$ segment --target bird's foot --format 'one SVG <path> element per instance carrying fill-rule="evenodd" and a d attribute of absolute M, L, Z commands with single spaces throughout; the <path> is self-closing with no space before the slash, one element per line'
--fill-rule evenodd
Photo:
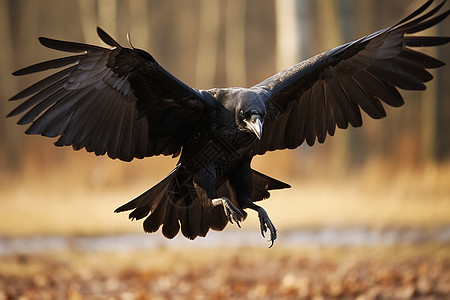
<path fill-rule="evenodd" d="M 224 209 L 225 214 L 232 225 L 234 220 L 239 228 L 241 227 L 239 222 L 243 221 L 244 217 L 240 210 L 226 197 L 219 197 L 221 198 L 212 199 L 212 204 L 213 206 L 217 206 L 222 205 Z"/>
<path fill-rule="evenodd" d="M 269 248 L 273 247 L 274 241 L 277 237 L 277 231 L 275 227 L 269 217 L 267 213 L 262 207 L 258 207 L 257 212 L 258 210 L 258 215 L 260 222 L 261 233 L 264 238 L 266 237 L 265 235 L 269 229 L 270 233 L 270 244 Z"/>

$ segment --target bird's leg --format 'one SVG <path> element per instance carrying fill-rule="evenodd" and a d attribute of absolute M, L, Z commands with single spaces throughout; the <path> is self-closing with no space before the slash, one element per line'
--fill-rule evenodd
<path fill-rule="evenodd" d="M 231 174 L 230 178 L 230 182 L 236 194 L 237 199 L 239 204 L 244 208 L 249 208 L 257 211 L 260 223 L 260 227 L 262 236 L 265 237 L 267 231 L 270 231 L 270 244 L 269 248 L 273 246 L 274 241 L 277 237 L 276 229 L 269 217 L 266 211 L 261 207 L 253 203 L 253 194 L 252 171 L 250 166 L 251 158 L 249 160 L 243 163 Z"/>
<path fill-rule="evenodd" d="M 227 218 L 231 223 L 236 222 L 236 223 L 240 229 L 240 222 L 244 220 L 244 216 L 238 208 L 226 197 L 217 197 L 216 192 L 216 171 L 214 165 L 210 165 L 200 170 L 196 175 L 195 183 L 201 188 L 205 191 L 209 199 L 211 199 L 211 203 L 213 207 L 219 206 L 223 206 L 224 211 Z"/>
<path fill-rule="evenodd" d="M 236 223 L 239 228 L 241 227 L 239 222 L 243 221 L 244 217 L 240 210 L 226 197 L 219 197 L 221 198 L 216 198 L 211 200 L 213 207 L 217 206 L 222 205 L 226 216 L 230 222 L 231 223 L 236 222 Z"/>
<path fill-rule="evenodd" d="M 261 233 L 264 238 L 268 230 L 270 231 L 270 239 L 271 243 L 269 247 L 270 248 L 273 246 L 274 242 L 277 237 L 277 231 L 275 227 L 269 217 L 266 211 L 261 207 L 249 201 L 246 201 L 245 206 L 245 208 L 249 208 L 254 210 L 258 212 L 258 217 L 259 217 Z"/>

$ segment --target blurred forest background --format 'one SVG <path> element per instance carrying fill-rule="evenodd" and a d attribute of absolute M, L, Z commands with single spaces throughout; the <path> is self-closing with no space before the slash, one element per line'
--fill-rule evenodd
<path fill-rule="evenodd" d="M 424 2 L 407 0 L 391 1 L 321 0 L 317 1 L 297 0 L 272 0 L 218 1 L 200 0 L 178 1 L 144 0 L 130 1 L 114 0 L 42 1 L 24 0 L 16 1 L 0 0 L 2 50 L 0 76 L 0 105 L 1 169 L 11 174 L 23 172 L 29 157 L 36 155 L 41 164 L 47 161 L 42 159 L 51 148 L 48 141 L 41 141 L 23 135 L 24 128 L 16 126 L 14 120 L 3 118 L 17 103 L 8 103 L 6 99 L 43 75 L 15 78 L 10 75 L 12 71 L 30 64 L 60 55 L 39 45 L 37 37 L 42 36 L 101 44 L 94 27 L 100 26 L 122 43 L 126 44 L 125 35 L 129 32 L 136 46 L 147 50 L 167 69 L 187 84 L 202 89 L 226 86 L 250 86 L 303 59 L 393 24 Z M 417 167 L 429 162 L 440 163 L 450 159 L 450 117 L 449 85 L 450 69 L 444 68 L 435 72 L 436 79 L 429 83 L 427 92 L 405 93 L 406 105 L 400 109 L 388 109 L 388 119 L 381 121 L 366 120 L 363 128 L 340 132 L 322 147 L 302 147 L 297 153 L 299 157 L 306 156 L 308 161 L 320 162 L 333 166 L 341 171 L 349 167 L 359 167 L 373 159 L 406 167 Z M 448 46 L 429 50 L 431 54 L 446 62 L 450 61 Z M 430 30 L 429 34 L 450 35 L 450 27 L 447 22 Z"/>
<path fill-rule="evenodd" d="M 51 139 L 24 135 L 25 127 L 16 125 L 17 118 L 6 119 L 5 115 L 19 103 L 6 100 L 19 91 L 49 73 L 16 78 L 11 75 L 13 71 L 34 63 L 64 55 L 41 46 L 36 39 L 40 36 L 104 45 L 96 35 L 96 26 L 100 26 L 125 46 L 128 31 L 135 46 L 151 53 L 162 66 L 187 84 L 200 89 L 228 86 L 251 86 L 281 70 L 311 56 L 394 24 L 423 4 L 425 0 L 68 0 L 0 0 L 0 205 L 0 299 L 167 299 L 187 298 L 194 299 L 448 299 L 450 292 L 449 224 L 450 218 L 450 66 L 432 72 L 436 79 L 426 84 L 427 92 L 404 92 L 405 106 L 396 109 L 386 108 L 388 117 L 382 120 L 371 120 L 365 116 L 363 128 L 339 130 L 323 144 L 310 147 L 303 145 L 298 150 L 273 152 L 254 159 L 252 168 L 292 184 L 292 189 L 273 192 L 269 201 L 262 202 L 281 234 L 273 249 L 265 251 L 264 240 L 254 248 L 243 246 L 248 238 L 234 239 L 237 227 L 229 226 L 220 238 L 226 249 L 201 248 L 202 242 L 217 241 L 214 234 L 188 243 L 199 248 L 157 249 L 135 252 L 120 252 L 131 241 L 126 239 L 121 244 L 105 244 L 111 253 L 97 252 L 88 248 L 83 251 L 40 253 L 42 242 L 58 247 L 58 240 L 45 242 L 47 236 L 78 237 L 135 233 L 139 238 L 134 245 L 163 245 L 161 233 L 146 235 L 141 231 L 141 222 L 129 222 L 125 214 L 112 215 L 115 208 L 144 192 L 169 173 L 177 162 L 169 157 L 150 158 L 126 163 L 82 151 L 54 147 Z M 362 236 L 372 242 L 359 248 L 336 244 L 343 228 L 353 246 L 352 228 L 363 228 Z M 251 211 L 240 232 L 250 230 L 259 237 L 258 217 Z M 291 231 L 304 230 L 311 240 L 298 238 L 287 248 L 282 239 Z M 450 47 L 422 50 L 450 64 Z M 450 36 L 450 23 L 448 19 L 425 34 Z M 415 242 L 399 242 L 389 234 L 392 228 L 415 238 Z M 387 236 L 387 244 L 374 237 Z M 21 245 L 22 237 L 31 243 Z M 175 240 L 166 245 L 179 245 Z"/>
<path fill-rule="evenodd" d="M 57 219 L 62 222 L 73 219 L 58 212 L 71 204 L 75 212 L 86 213 L 86 202 L 96 223 L 103 215 L 105 220 L 114 219 L 123 225 L 124 219 L 110 214 L 114 207 L 144 191 L 165 176 L 176 163 L 169 157 L 158 157 L 125 163 L 68 148 L 55 148 L 50 139 L 22 134 L 26 128 L 14 124 L 17 120 L 3 117 L 19 103 L 6 100 L 14 94 L 45 75 L 40 74 L 17 78 L 9 75 L 15 70 L 34 63 L 64 55 L 41 46 L 36 39 L 41 36 L 103 45 L 96 33 L 96 26 L 100 26 L 125 46 L 128 31 L 135 46 L 147 50 L 168 70 L 187 84 L 200 89 L 227 86 L 252 86 L 275 73 L 308 57 L 394 24 L 421 5 L 425 1 L 397 0 L 315 0 L 163 0 L 79 0 L 75 1 L 31 0 L 0 0 L 0 37 L 3 42 L 0 63 L 0 195 L 3 207 L 0 232 L 8 235 L 43 227 L 44 232 L 62 230 L 63 226 L 54 226 Z M 406 104 L 398 109 L 387 108 L 388 118 L 381 120 L 372 120 L 364 116 L 364 127 L 338 131 L 324 143 L 311 148 L 305 145 L 294 151 L 278 151 L 253 159 L 254 168 L 293 184 L 294 190 L 272 193 L 276 200 L 266 202 L 283 216 L 287 215 L 277 199 L 293 199 L 304 213 L 301 218 L 291 217 L 302 225 L 321 224 L 335 218 L 357 223 L 383 222 L 370 205 L 378 205 L 381 214 L 389 214 L 394 223 L 403 218 L 417 218 L 415 206 L 420 216 L 429 211 L 424 220 L 448 222 L 450 210 L 446 210 L 450 196 L 450 83 L 450 67 L 432 71 L 436 78 L 427 84 L 427 92 L 403 92 Z M 450 52 L 447 46 L 423 50 L 446 62 L 450 62 Z M 425 34 L 450 36 L 450 26 L 447 20 Z M 343 206 L 350 207 L 342 217 L 332 209 L 325 215 L 326 207 L 342 207 L 343 199 L 355 199 Z M 79 220 L 75 232 L 93 229 Z M 429 200 L 412 205 L 410 199 Z M 29 218 L 48 225 L 36 226 Z M 386 205 L 394 205 L 398 210 L 386 210 Z M 410 208 L 411 214 L 404 213 L 405 207 Z M 360 208 L 368 213 L 359 213 Z"/>

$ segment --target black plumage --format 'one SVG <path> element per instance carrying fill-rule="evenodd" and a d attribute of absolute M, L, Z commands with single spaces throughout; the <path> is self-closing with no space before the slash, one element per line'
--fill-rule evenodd
<path fill-rule="evenodd" d="M 262 234 L 269 230 L 272 243 L 276 238 L 276 230 L 265 211 L 254 203 L 269 197 L 269 190 L 288 188 L 289 185 L 250 169 L 252 157 L 277 149 L 293 149 L 305 142 L 311 146 L 317 141 L 322 144 L 328 135 L 334 135 L 336 129 L 362 125 L 361 109 L 375 120 L 387 116 L 382 103 L 396 107 L 405 103 L 397 88 L 422 91 L 433 76 L 425 69 L 442 67 L 445 63 L 411 48 L 443 45 L 449 42 L 450 38 L 411 35 L 432 27 L 446 18 L 450 11 L 439 13 L 445 1 L 430 10 L 433 0 L 429 0 L 413 13 L 393 26 L 320 54 L 278 73 L 250 88 L 231 88 L 200 90 L 189 87 L 169 73 L 148 53 L 140 49 L 123 47 L 101 29 L 97 28 L 98 35 L 110 48 L 46 38 L 38 39 L 45 47 L 76 54 L 40 63 L 15 71 L 13 75 L 24 75 L 56 68 L 66 68 L 32 85 L 14 96 L 10 100 L 28 98 L 7 116 L 23 114 L 18 124 L 31 124 L 25 133 L 58 138 L 54 145 L 74 147 L 125 161 L 159 155 L 179 156 L 178 164 L 168 176 L 142 195 L 118 208 L 116 212 L 132 210 L 130 219 L 144 219 L 144 231 L 155 232 L 162 226 L 163 235 L 171 239 L 181 230 L 183 235 L 191 239 L 206 235 L 209 229 L 222 230 L 229 221 L 238 223 L 246 218 L 245 207 L 258 211 Z"/>

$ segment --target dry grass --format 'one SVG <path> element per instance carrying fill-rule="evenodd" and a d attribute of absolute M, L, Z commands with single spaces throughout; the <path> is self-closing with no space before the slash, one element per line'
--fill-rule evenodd
<path fill-rule="evenodd" d="M 337 226 L 361 225 L 376 228 L 391 227 L 436 227 L 450 225 L 450 164 L 404 169 L 399 169 L 374 161 L 368 164 L 362 169 L 340 175 L 330 171 L 327 166 L 319 163 L 308 169 L 305 162 L 298 159 L 298 152 L 277 152 L 255 159 L 254 168 L 291 184 L 293 188 L 281 191 L 274 191 L 270 199 L 262 203 L 279 229 L 283 230 L 300 227 Z M 51 148 L 51 151 L 26 156 L 24 171 L 17 175 L 0 174 L 0 196 L 2 208 L 0 212 L 0 235 L 67 234 L 102 234 L 141 231 L 141 223 L 128 222 L 126 214 L 114 215 L 113 209 L 145 191 L 166 175 L 176 163 L 169 158 L 155 158 L 138 161 L 128 164 L 97 157 L 82 151 L 78 152 Z M 258 229 L 256 213 L 249 212 L 249 217 L 242 227 L 253 229 Z"/>

